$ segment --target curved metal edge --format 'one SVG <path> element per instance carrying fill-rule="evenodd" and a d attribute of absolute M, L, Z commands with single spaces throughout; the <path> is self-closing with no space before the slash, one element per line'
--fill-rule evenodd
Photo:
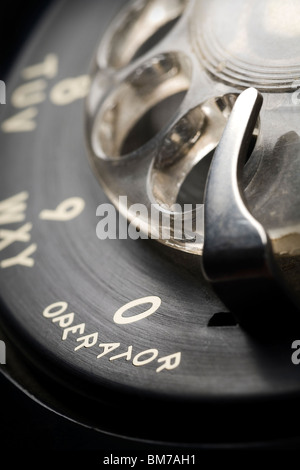
<path fill-rule="evenodd" d="M 276 264 L 268 235 L 263 227 L 252 215 L 249 211 L 241 189 L 242 169 L 247 156 L 251 136 L 262 105 L 262 95 L 253 87 L 243 91 L 237 100 L 214 156 L 207 182 L 205 194 L 203 265 L 204 275 L 213 285 L 217 293 L 238 319 L 239 323 L 257 333 L 278 329 L 282 333 L 290 327 L 290 321 L 299 323 L 300 313 L 293 294 L 289 289 L 281 272 Z"/>

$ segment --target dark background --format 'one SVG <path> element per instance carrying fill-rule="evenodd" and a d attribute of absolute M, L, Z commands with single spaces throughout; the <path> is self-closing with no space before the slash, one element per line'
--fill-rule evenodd
<path fill-rule="evenodd" d="M 62 451 L 75 450 L 111 451 L 140 450 L 151 450 L 157 447 L 146 444 L 137 443 L 109 436 L 83 427 L 55 414 L 32 400 L 0 374 L 0 433 L 1 453 L 5 450 L 19 449 L 24 451 L 43 450 L 58 450 Z M 18 1 L 1 2 L 0 9 L 0 79 L 4 80 L 17 59 L 28 36 L 50 4 L 52 0 L 32 0 Z"/>
<path fill-rule="evenodd" d="M 28 35 L 47 7 L 51 4 L 51 0 L 30 0 L 24 1 L 17 0 L 13 1 L 2 1 L 0 7 L 0 78 L 3 80 L 16 59 Z"/>
<path fill-rule="evenodd" d="M 0 410 L 0 440 L 2 449 L 10 450 L 15 449 L 29 450 L 42 449 L 68 450 L 76 448 L 80 450 L 91 449 L 107 449 L 114 446 L 111 439 L 76 425 L 42 407 L 25 395 L 0 374 L 0 395 L 1 399 Z M 0 42 L 1 46 L 0 61 L 0 79 L 5 79 L 21 51 L 28 35 L 52 1 L 50 0 L 28 0 L 26 1 L 15 1 L 1 2 L 0 31 Z M 123 446 L 123 442 L 117 445 Z"/>
<path fill-rule="evenodd" d="M 97 450 L 103 455 L 109 455 L 109 452 L 121 452 L 121 455 L 136 455 L 136 452 L 148 452 L 163 451 L 171 453 L 175 453 L 175 447 L 169 448 L 148 443 L 142 443 L 107 435 L 84 427 L 60 416 L 40 405 L 26 395 L 9 381 L 0 372 L 0 444 L 1 454 L 5 451 L 9 451 L 11 457 L 19 454 L 12 454 L 11 450 L 31 451 L 31 461 L 33 461 L 33 451 L 39 450 L 70 451 L 96 451 L 95 459 L 97 459 Z M 18 59 L 18 55 L 22 53 L 23 45 L 43 14 L 47 14 L 47 8 L 51 6 L 52 0 L 30 0 L 24 1 L 16 0 L 7 2 L 1 2 L 0 9 L 0 79 L 5 81 L 11 68 Z"/>

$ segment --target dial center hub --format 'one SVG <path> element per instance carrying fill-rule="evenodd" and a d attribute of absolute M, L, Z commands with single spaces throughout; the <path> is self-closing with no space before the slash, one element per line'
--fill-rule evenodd
<path fill-rule="evenodd" d="M 294 0 L 283 2 L 278 0 L 232 1 L 213 0 L 209 2 L 200 1 L 195 4 L 196 13 L 193 17 L 192 35 L 199 55 L 204 66 L 213 76 L 220 80 L 243 87 L 253 86 L 259 89 L 277 91 L 290 89 L 300 75 L 300 44 L 299 40 L 300 30 L 299 18 L 300 14 L 300 3 Z"/>

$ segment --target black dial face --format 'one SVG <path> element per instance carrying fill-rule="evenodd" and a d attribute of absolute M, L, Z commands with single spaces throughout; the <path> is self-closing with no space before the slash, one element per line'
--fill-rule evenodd
<path fill-rule="evenodd" d="M 284 436 L 289 432 L 285 410 L 300 393 L 299 371 L 291 359 L 293 341 L 297 339 L 297 331 L 281 340 L 273 340 L 272 334 L 262 343 L 241 328 L 202 275 L 200 256 L 174 250 L 151 239 L 98 239 L 97 234 L 97 206 L 109 203 L 88 162 L 85 135 L 85 100 L 89 91 L 91 65 L 96 45 L 123 2 L 95 1 L 75 1 L 55 2 L 31 36 L 6 81 L 6 104 L 1 104 L 0 253 L 1 337 L 7 344 L 5 373 L 42 403 L 70 418 L 101 430 L 136 438 L 179 442 L 230 441 Z M 117 223 L 126 227 L 126 221 L 117 213 Z M 264 416 L 260 429 L 250 426 Z M 197 431 L 191 425 L 194 421 L 203 424 Z M 273 419 L 275 410 L 280 419 L 277 424 Z M 235 424 L 227 430 L 229 419 Z"/>

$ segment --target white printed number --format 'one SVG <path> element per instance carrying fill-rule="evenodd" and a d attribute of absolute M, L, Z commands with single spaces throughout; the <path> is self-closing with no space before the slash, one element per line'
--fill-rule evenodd
<path fill-rule="evenodd" d="M 37 243 L 31 243 L 31 231 L 33 226 L 31 222 L 24 223 L 20 226 L 14 229 L 10 227 L 1 227 L 4 225 L 9 225 L 25 221 L 26 217 L 27 203 L 29 195 L 27 191 L 23 191 L 11 197 L 0 202 L 0 252 L 16 242 L 18 247 L 20 243 L 29 243 L 29 246 L 16 253 L 15 256 L 1 260 L 0 265 L 1 269 L 17 266 L 33 267 L 35 263 L 33 256 L 37 249 Z M 39 215 L 40 220 L 59 221 L 68 221 L 73 219 L 78 216 L 83 210 L 85 206 L 84 199 L 77 197 L 72 197 L 63 201 L 55 208 L 42 210 Z"/>
<path fill-rule="evenodd" d="M 139 321 L 151 315 L 158 310 L 161 304 L 161 299 L 156 296 L 150 296 L 134 300 L 126 304 L 119 309 L 117 311 L 114 316 L 114 322 L 118 324 L 127 324 Z M 123 316 L 124 313 L 131 309 L 135 307 L 144 304 L 153 304 L 150 308 L 141 313 L 135 315 L 129 316 Z"/>

